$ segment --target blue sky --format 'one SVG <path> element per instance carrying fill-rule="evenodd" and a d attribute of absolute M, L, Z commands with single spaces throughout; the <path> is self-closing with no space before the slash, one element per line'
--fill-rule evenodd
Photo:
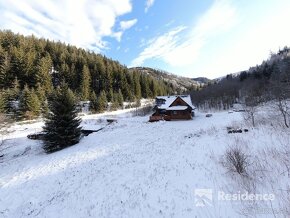
<path fill-rule="evenodd" d="M 8 29 L 26 35 L 34 35 L 54 40 L 58 40 L 101 53 L 128 66 L 146 66 L 165 70 L 182 76 L 193 77 L 203 76 L 213 78 L 240 71 L 260 63 L 265 59 L 269 57 L 270 51 L 275 51 L 286 46 L 290 46 L 290 0 L 254 0 L 250 1 L 228 0 L 83 0 L 49 0 L 45 1 L 33 0 L 0 0 L 0 29 Z"/>

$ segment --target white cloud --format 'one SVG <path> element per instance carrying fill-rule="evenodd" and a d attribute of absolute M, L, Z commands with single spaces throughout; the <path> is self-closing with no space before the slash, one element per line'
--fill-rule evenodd
<path fill-rule="evenodd" d="M 115 38 L 118 42 L 121 42 L 122 34 L 123 36 L 123 31 L 117 31 L 119 32 L 115 32 L 110 35 Z"/>
<path fill-rule="evenodd" d="M 180 26 L 176 28 L 161 36 L 152 39 L 146 43 L 147 47 L 141 52 L 137 58 L 132 61 L 131 66 L 139 66 L 143 64 L 145 60 L 153 58 L 164 58 L 164 55 L 170 52 L 175 48 L 177 47 L 177 43 L 179 42 L 180 38 L 177 33 L 179 33 L 186 29 L 186 27 L 182 26 Z"/>
<path fill-rule="evenodd" d="M 122 30 L 126 30 L 129 29 L 137 23 L 137 19 L 134 19 L 126 21 L 121 21 L 120 23 L 120 27 Z"/>
<path fill-rule="evenodd" d="M 149 8 L 153 6 L 155 0 L 146 0 L 145 11 L 145 13 L 147 13 L 149 9 Z"/>
<path fill-rule="evenodd" d="M 39 37 L 43 37 L 55 40 L 59 40 L 85 48 L 94 49 L 95 51 L 106 47 L 106 42 L 102 40 L 104 36 L 114 37 L 118 40 L 121 40 L 122 33 L 113 31 L 117 17 L 125 14 L 131 12 L 132 9 L 131 0 L 81 0 L 72 2 L 69 0 L 56 1 L 48 0 L 44 2 L 36 0 L 29 0 L 25 1 L 19 0 L 12 0 L 8 1 L 0 0 L 0 25 L 1 29 L 7 29 L 24 34 L 33 34 Z"/>
<path fill-rule="evenodd" d="M 290 46 L 290 29 L 286 27 L 289 25 L 290 15 L 289 10 L 290 4 L 289 0 L 281 0 L 279 2 L 259 2 L 250 5 L 239 4 L 233 1 L 228 0 L 216 0 L 213 4 L 197 21 L 193 26 L 175 33 L 174 29 L 170 29 L 163 34 L 146 41 L 142 40 L 142 50 L 136 58 L 131 62 L 131 66 L 144 65 L 145 61 L 155 59 L 163 61 L 166 65 L 167 70 L 182 74 L 188 76 L 206 76 L 210 78 L 215 78 L 230 73 L 234 73 L 243 70 L 260 63 L 268 57 L 271 51 L 275 51 L 286 46 Z"/>
<path fill-rule="evenodd" d="M 194 63 L 203 47 L 206 45 L 209 40 L 214 39 L 218 35 L 225 32 L 236 24 L 236 11 L 234 7 L 227 1 L 216 1 L 208 11 L 199 19 L 197 23 L 189 34 L 184 40 L 183 42 L 166 54 L 164 54 L 164 60 L 169 63 L 173 66 L 178 67 Z"/>
<path fill-rule="evenodd" d="M 111 37 L 113 37 L 119 42 L 121 42 L 122 37 L 125 31 L 129 29 L 137 23 L 137 19 L 134 19 L 126 21 L 121 21 L 120 24 L 120 31 L 115 32 L 111 33 Z"/>
<path fill-rule="evenodd" d="M 173 29 L 166 33 L 153 39 L 149 40 L 148 45 L 139 55 L 139 56 L 132 61 L 131 65 L 133 66 L 142 65 L 145 61 L 149 59 L 156 58 L 160 59 L 164 61 L 172 66 L 182 66 L 191 64 L 195 61 L 198 56 L 200 51 L 210 38 L 215 36 L 227 30 L 234 25 L 236 20 L 235 13 L 235 8 L 227 1 L 219 0 L 221 1 L 215 1 L 211 7 L 198 21 L 192 29 L 186 34 L 180 32 L 186 28 L 180 28 L 180 27 Z"/>

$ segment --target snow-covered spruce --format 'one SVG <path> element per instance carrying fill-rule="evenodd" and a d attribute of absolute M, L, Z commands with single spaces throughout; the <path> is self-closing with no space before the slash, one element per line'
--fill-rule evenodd
<path fill-rule="evenodd" d="M 77 114 L 76 105 L 76 101 L 72 91 L 64 84 L 59 88 L 55 92 L 53 97 L 49 103 L 49 107 L 50 111 L 46 117 L 45 121 L 44 132 L 44 145 L 43 147 L 46 152 L 49 153 L 60 150 L 67 147 L 78 143 L 80 139 L 81 131 L 81 127 L 79 127 L 81 121 Z"/>

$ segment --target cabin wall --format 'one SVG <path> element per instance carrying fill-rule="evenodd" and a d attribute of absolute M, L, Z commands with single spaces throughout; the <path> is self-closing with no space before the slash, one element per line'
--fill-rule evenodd
<path fill-rule="evenodd" d="M 192 119 L 191 113 L 187 110 L 181 111 L 176 110 L 178 111 L 167 111 L 166 114 L 167 115 L 171 118 L 169 119 Z"/>

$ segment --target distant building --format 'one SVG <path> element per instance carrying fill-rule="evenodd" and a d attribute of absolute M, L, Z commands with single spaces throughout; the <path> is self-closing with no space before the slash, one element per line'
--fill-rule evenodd
<path fill-rule="evenodd" d="M 193 115 L 194 117 L 194 112 L 195 108 L 192 104 L 191 99 L 189 95 L 177 95 L 175 96 L 157 96 L 156 99 L 154 110 L 155 112 L 150 117 L 150 121 L 152 122 L 154 121 L 165 120 L 169 121 L 170 120 L 187 120 L 192 119 Z"/>

